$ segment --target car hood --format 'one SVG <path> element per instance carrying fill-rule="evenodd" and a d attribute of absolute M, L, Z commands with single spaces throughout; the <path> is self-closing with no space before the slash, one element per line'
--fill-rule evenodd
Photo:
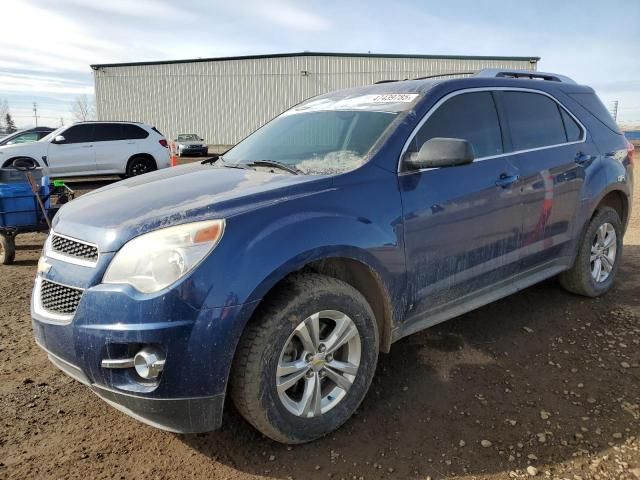
<path fill-rule="evenodd" d="M 178 141 L 177 144 L 181 146 L 196 146 L 204 145 L 204 142 L 202 141 Z"/>
<path fill-rule="evenodd" d="M 80 197 L 65 205 L 54 218 L 53 231 L 75 238 L 97 244 L 101 252 L 116 251 L 131 238 L 156 229 L 205 219 L 226 218 L 254 209 L 312 194 L 331 187 L 330 177 L 282 174 L 275 174 L 268 171 L 219 167 L 210 165 L 193 164 L 162 170 L 112 184 Z"/>

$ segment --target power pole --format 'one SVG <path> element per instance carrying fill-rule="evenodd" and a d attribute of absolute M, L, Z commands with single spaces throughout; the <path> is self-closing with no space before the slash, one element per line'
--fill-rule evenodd
<path fill-rule="evenodd" d="M 63 117 L 60 117 L 60 125 L 61 127 L 64 126 L 64 122 Z"/>
<path fill-rule="evenodd" d="M 35 122 L 35 126 L 38 127 L 38 122 L 37 107 L 37 103 L 35 102 L 33 102 L 33 109 Z"/>
<path fill-rule="evenodd" d="M 617 100 L 616 99 L 613 103 L 613 105 L 612 112 L 611 112 L 615 122 L 616 120 L 617 122 L 617 117 L 619 101 Z"/>

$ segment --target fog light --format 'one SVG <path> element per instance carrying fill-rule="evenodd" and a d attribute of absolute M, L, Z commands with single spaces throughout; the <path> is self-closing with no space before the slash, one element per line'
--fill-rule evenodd
<path fill-rule="evenodd" d="M 134 356 L 134 366 L 136 371 L 139 376 L 145 379 L 156 379 L 163 370 L 165 362 L 163 354 L 154 348 L 149 347 L 145 347 Z"/>

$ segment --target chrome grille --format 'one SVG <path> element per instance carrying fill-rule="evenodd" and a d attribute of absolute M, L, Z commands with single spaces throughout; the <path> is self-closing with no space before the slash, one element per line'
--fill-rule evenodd
<path fill-rule="evenodd" d="M 97 247 L 92 245 L 75 240 L 55 234 L 53 234 L 51 242 L 51 247 L 54 252 L 64 255 L 92 262 L 96 262 L 98 258 L 98 251 Z"/>
<path fill-rule="evenodd" d="M 74 314 L 76 310 L 83 292 L 81 289 L 74 288 L 48 281 L 43 279 L 41 284 L 40 293 L 40 303 L 45 310 L 55 313 L 65 315 L 70 315 Z"/>

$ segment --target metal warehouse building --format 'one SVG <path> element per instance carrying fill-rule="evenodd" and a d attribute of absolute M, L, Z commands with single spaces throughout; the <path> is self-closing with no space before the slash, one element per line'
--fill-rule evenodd
<path fill-rule="evenodd" d="M 303 52 L 299 53 L 169 61 L 91 65 L 94 73 L 97 113 L 99 120 L 120 120 L 141 121 L 154 125 L 172 140 L 179 133 L 199 133 L 211 145 L 232 145 L 286 109 L 312 96 L 339 89 L 370 84 L 381 80 L 413 78 L 453 72 L 471 72 L 486 68 L 525 69 L 535 70 L 539 57 L 508 57 L 364 54 Z"/>

